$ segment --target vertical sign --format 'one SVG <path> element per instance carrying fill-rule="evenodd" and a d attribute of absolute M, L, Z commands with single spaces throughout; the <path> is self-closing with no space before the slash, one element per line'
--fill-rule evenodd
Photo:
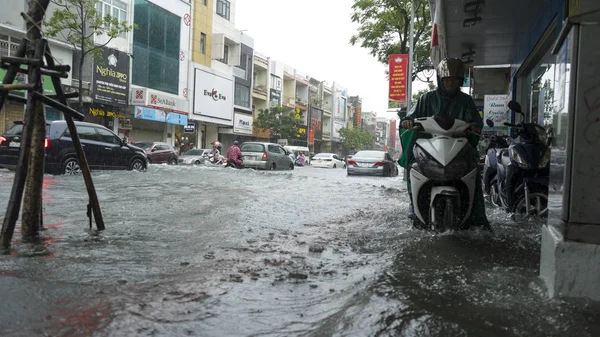
<path fill-rule="evenodd" d="M 401 104 L 405 103 L 407 99 L 407 88 L 406 86 L 407 78 L 408 60 L 409 58 L 407 54 L 393 54 L 389 56 L 389 91 L 388 108 L 399 108 Z"/>

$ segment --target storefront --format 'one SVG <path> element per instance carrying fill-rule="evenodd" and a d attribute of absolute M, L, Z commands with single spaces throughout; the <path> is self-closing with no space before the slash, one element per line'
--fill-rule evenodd
<path fill-rule="evenodd" d="M 219 134 L 223 132 L 232 132 L 234 124 L 233 119 L 234 84 L 232 77 L 218 73 L 211 69 L 198 64 L 194 64 L 194 80 L 193 103 L 192 112 L 189 116 L 189 122 L 194 122 L 196 128 L 195 139 L 200 148 L 208 148 L 213 141 L 219 140 Z"/>
<path fill-rule="evenodd" d="M 189 138 L 185 133 L 184 128 L 188 126 L 188 101 L 178 96 L 169 94 L 146 88 L 131 88 L 131 105 L 130 109 L 131 117 L 131 130 L 125 130 L 119 129 L 119 133 L 122 133 L 129 137 L 131 142 L 146 141 L 162 141 L 177 147 L 185 144 L 184 137 Z M 197 144 L 196 140 L 192 138 L 191 143 Z"/>

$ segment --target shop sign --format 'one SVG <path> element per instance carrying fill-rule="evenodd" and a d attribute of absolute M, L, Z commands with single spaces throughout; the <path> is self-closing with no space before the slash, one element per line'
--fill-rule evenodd
<path fill-rule="evenodd" d="M 115 111 L 115 109 L 108 109 L 100 107 L 92 106 L 89 109 L 89 114 L 93 116 L 99 116 L 116 117 L 120 119 L 124 119 L 127 118 L 125 114 L 123 112 Z"/>
<path fill-rule="evenodd" d="M 107 105 L 124 107 L 128 106 L 129 84 L 129 68 L 130 58 L 128 54 L 111 48 L 102 48 L 101 59 L 95 61 L 91 91 L 94 103 L 107 104 Z"/>
<path fill-rule="evenodd" d="M 234 113 L 234 117 L 233 132 L 235 133 L 252 134 L 253 119 L 252 115 L 243 114 L 239 113 Z"/>
<path fill-rule="evenodd" d="M 184 126 L 184 133 L 194 133 L 196 129 L 196 125 L 195 122 L 188 122 L 187 125 Z"/>
<path fill-rule="evenodd" d="M 52 95 L 56 94 L 52 81 L 51 77 L 47 75 L 42 75 L 42 84 L 43 90 L 45 95 Z M 28 78 L 26 74 L 18 73 L 15 78 L 12 84 L 28 84 Z M 20 96 L 25 97 L 25 90 L 11 90 L 10 94 L 11 93 Z M 0 68 L 0 78 L 4 79 L 7 70 Z"/>
<path fill-rule="evenodd" d="M 119 119 L 119 126 L 118 124 L 119 129 L 126 130 L 132 130 L 132 126 L 131 119 L 127 118 L 125 119 Z"/>
<path fill-rule="evenodd" d="M 161 110 L 178 112 L 176 113 L 187 115 L 188 113 L 188 101 L 178 96 L 146 88 L 133 88 L 131 91 L 131 105 L 145 106 Z"/>
<path fill-rule="evenodd" d="M 322 123 L 322 111 L 316 108 L 312 107 L 311 108 L 310 125 L 310 129 L 313 133 L 313 139 L 317 139 L 318 140 L 322 139 L 322 130 L 323 132 Z"/>
<path fill-rule="evenodd" d="M 187 126 L 188 122 L 188 116 L 186 115 L 174 112 L 168 112 L 158 109 L 140 106 L 135 106 L 135 112 L 134 116 L 135 118 L 148 120 L 173 124 Z"/>
<path fill-rule="evenodd" d="M 195 69 L 194 104 L 193 114 L 206 117 L 224 120 L 231 121 L 233 113 L 233 83 L 232 79 L 224 77 L 199 69 Z"/>
<path fill-rule="evenodd" d="M 483 117 L 484 121 L 488 119 L 492 120 L 496 127 L 503 127 L 503 123 L 508 122 L 508 120 L 507 95 L 484 95 L 484 108 Z"/>

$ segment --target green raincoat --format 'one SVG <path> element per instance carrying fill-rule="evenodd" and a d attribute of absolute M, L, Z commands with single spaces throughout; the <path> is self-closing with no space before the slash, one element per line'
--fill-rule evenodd
<path fill-rule="evenodd" d="M 450 95 L 443 90 L 439 88 L 421 96 L 416 105 L 411 110 L 410 114 L 401 120 L 412 120 L 421 117 L 431 117 L 440 114 L 444 114 L 464 121 L 468 123 L 472 123 L 481 128 L 483 127 L 483 121 L 472 98 L 468 95 L 460 91 L 454 95 Z M 398 163 L 405 168 L 409 168 L 413 160 L 412 148 L 416 139 L 416 131 L 408 131 L 400 127 L 401 142 L 403 151 Z M 476 224 L 487 225 L 487 221 L 481 186 L 481 179 L 478 177 L 477 182 L 473 213 Z M 480 137 L 468 134 L 467 137 L 472 146 L 476 148 Z M 409 194 L 411 194 L 410 175 L 407 179 L 407 185 Z M 473 160 L 477 162 L 480 158 L 476 150 Z"/>

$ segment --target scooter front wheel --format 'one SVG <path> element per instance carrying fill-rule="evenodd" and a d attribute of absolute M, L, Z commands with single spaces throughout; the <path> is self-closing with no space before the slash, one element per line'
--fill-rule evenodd
<path fill-rule="evenodd" d="M 538 218 L 543 218 L 547 217 L 548 213 L 548 197 L 545 193 L 539 192 L 533 192 L 529 194 L 529 202 L 528 204 L 524 194 L 519 198 L 515 204 L 513 211 L 515 215 L 515 220 L 523 220 L 531 217 Z M 529 203 L 529 209 L 526 208 Z"/>

